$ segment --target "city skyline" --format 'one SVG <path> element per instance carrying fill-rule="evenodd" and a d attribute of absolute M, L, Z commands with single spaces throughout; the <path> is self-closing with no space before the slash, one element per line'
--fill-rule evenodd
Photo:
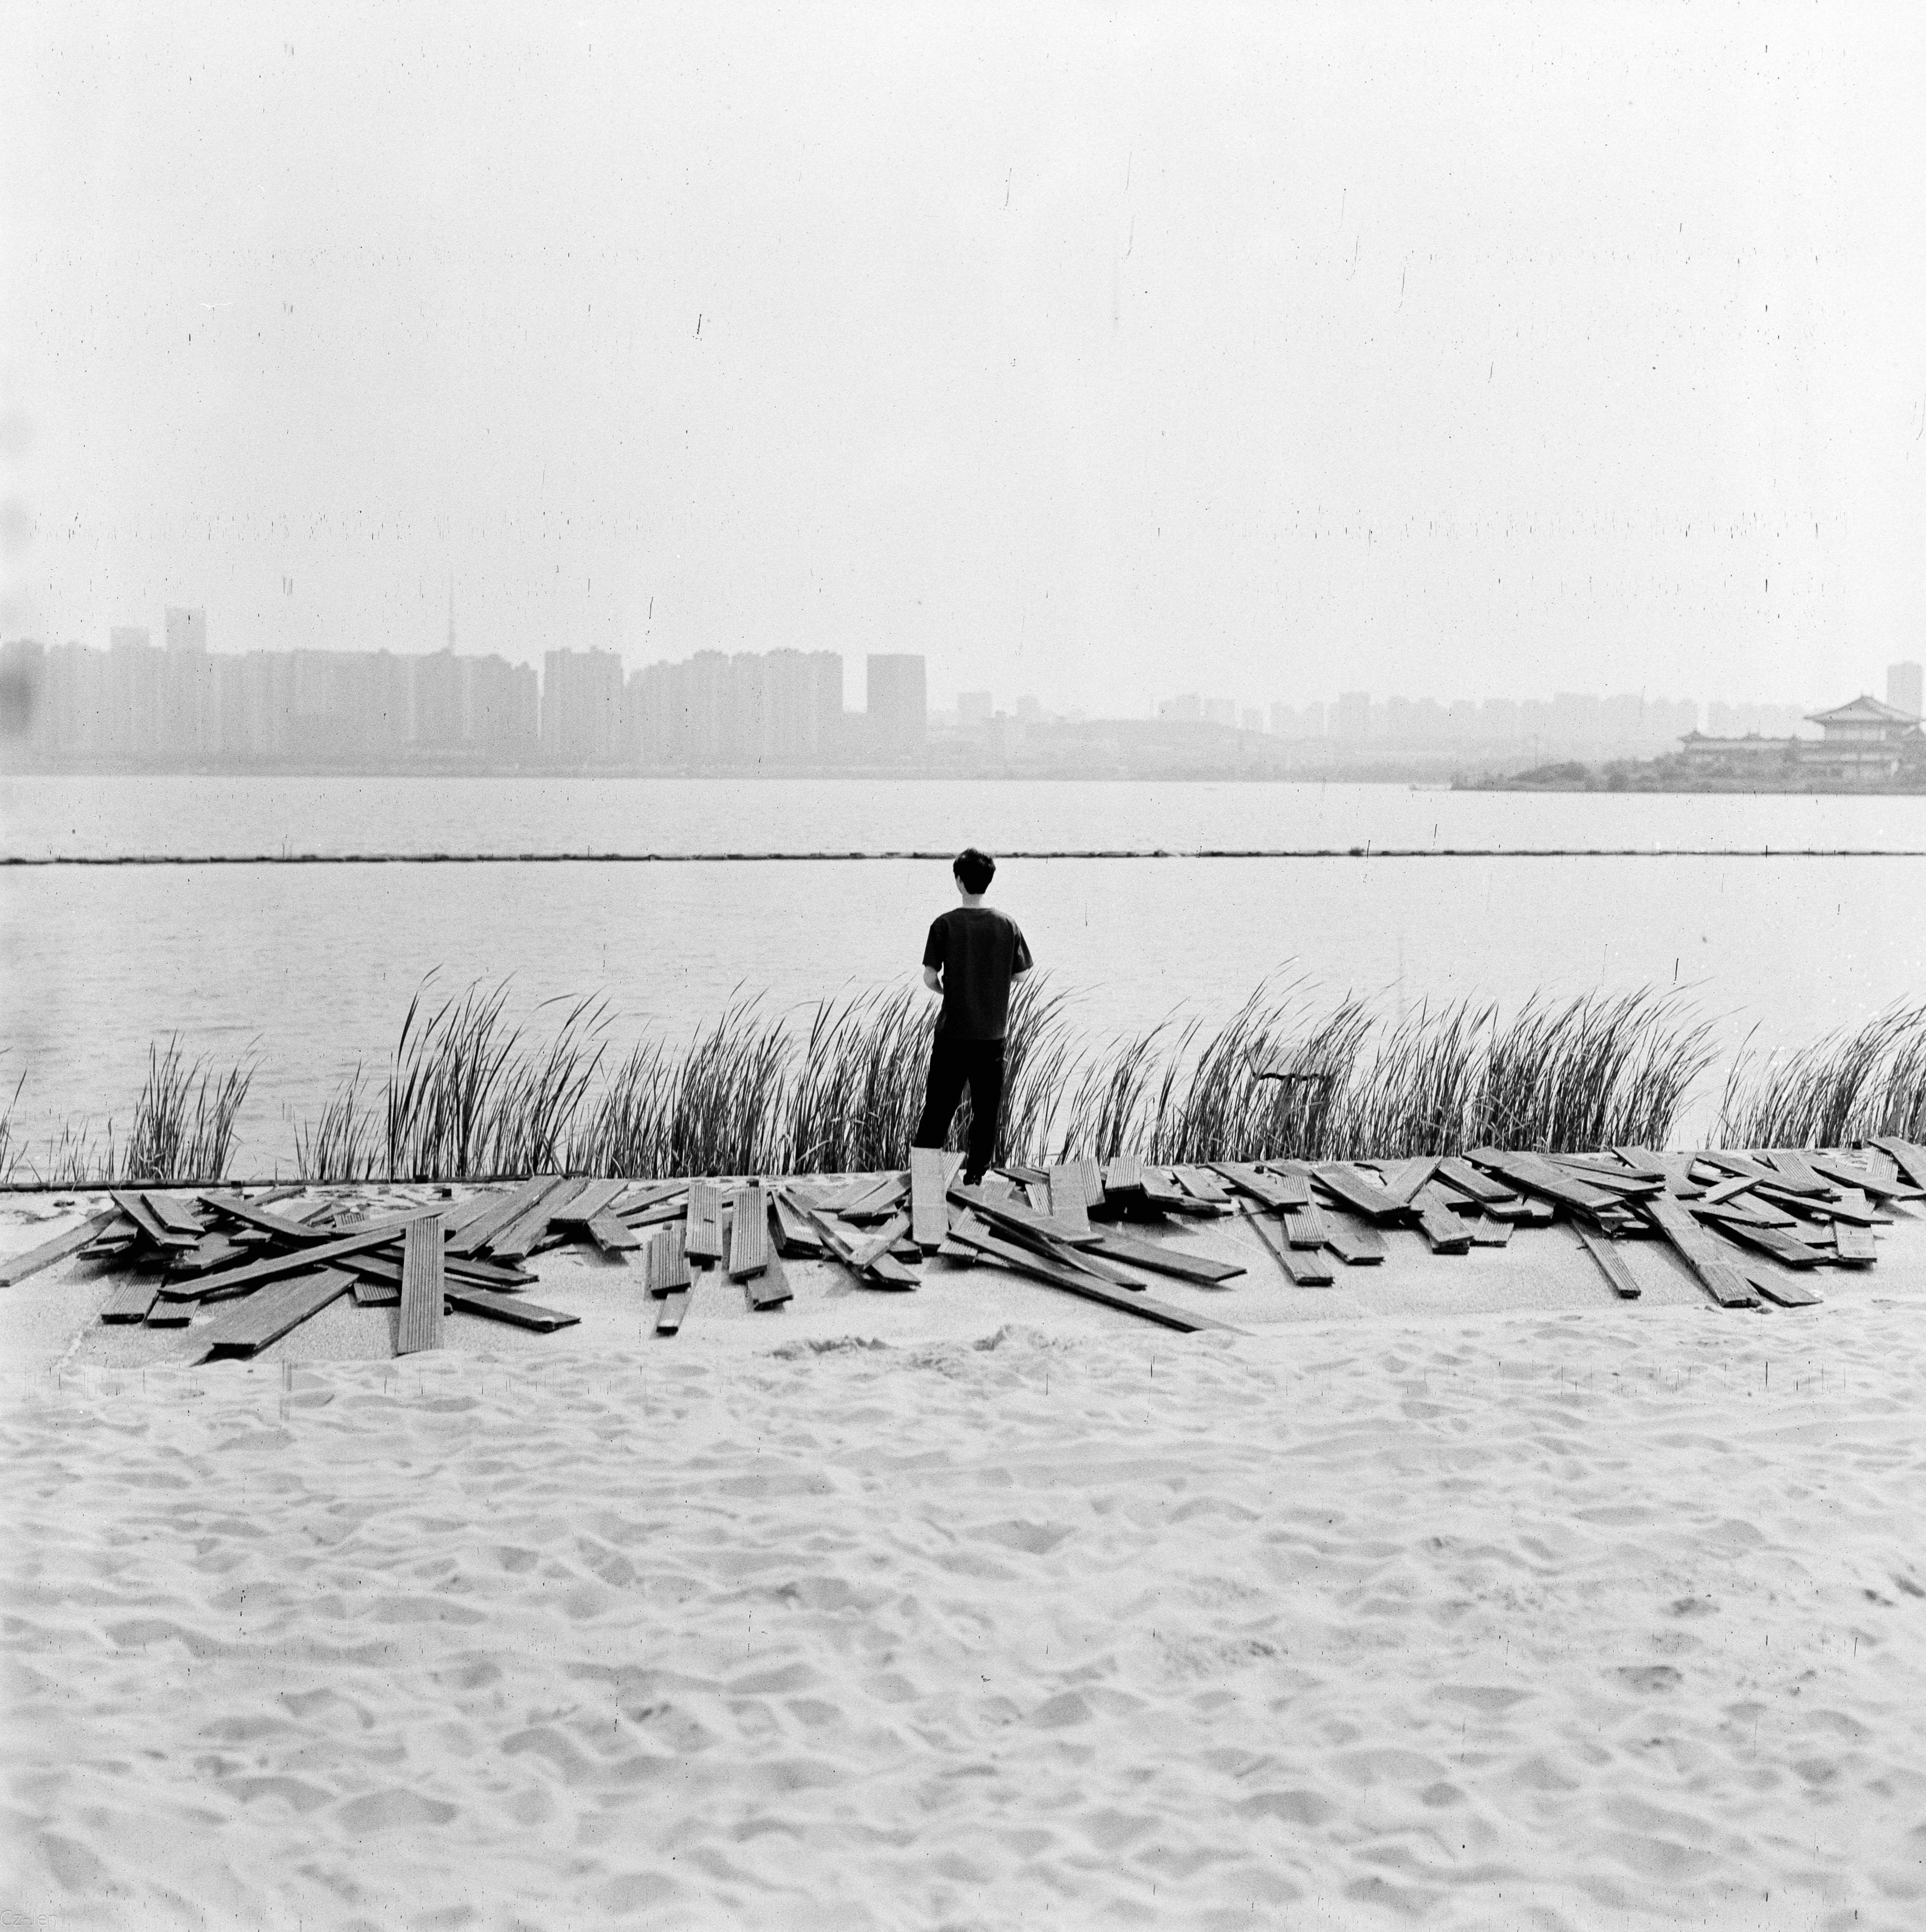
<path fill-rule="evenodd" d="M 616 8 L 283 20 L 190 4 L 160 15 L 110 1 L 23 13 L 0 86 L 7 220 L 4 635 L 67 636 L 93 614 L 201 603 L 263 649 L 428 642 L 455 580 L 471 646 L 526 663 L 551 645 L 618 649 L 633 662 L 769 646 L 924 656 L 934 691 L 1023 690 L 1060 711 L 1097 688 L 1134 713 L 1180 687 L 1258 694 L 1277 653 L 1372 690 L 1680 688 L 1799 700 L 1829 688 L 1842 657 L 1912 658 L 1925 630 L 1925 263 L 1910 186 L 1926 174 L 1926 119 L 1909 110 L 1926 30 L 1919 9 L 1872 9 L 1847 31 L 1807 6 L 1637 10 L 1418 10 L 1392 35 L 1358 32 L 1352 8 L 750 17 Z M 1696 139 L 1713 100 L 1725 139 Z"/>

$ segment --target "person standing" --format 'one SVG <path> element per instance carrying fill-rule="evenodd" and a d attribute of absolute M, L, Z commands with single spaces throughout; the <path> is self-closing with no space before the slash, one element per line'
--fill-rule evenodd
<path fill-rule="evenodd" d="M 912 1144 L 920 1148 L 941 1148 L 966 1084 L 971 1096 L 971 1124 L 964 1171 L 966 1183 L 978 1183 L 995 1158 L 1004 1089 L 1010 995 L 1012 980 L 1032 969 L 1033 960 L 1024 934 L 1014 920 L 983 903 L 996 869 L 994 858 L 972 846 L 957 855 L 952 868 L 960 904 L 937 916 L 930 927 L 922 962 L 924 984 L 943 1000 L 933 1038 L 924 1108 Z"/>

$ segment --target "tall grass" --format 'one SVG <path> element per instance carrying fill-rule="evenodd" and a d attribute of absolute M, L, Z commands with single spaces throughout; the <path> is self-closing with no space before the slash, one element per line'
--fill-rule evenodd
<path fill-rule="evenodd" d="M 233 1147 L 236 1120 L 254 1074 L 252 1064 L 231 1066 L 218 1075 L 203 1058 L 189 1063 L 184 1059 L 175 1037 L 163 1049 L 150 1047 L 148 1076 L 136 1106 L 134 1124 L 125 1145 L 119 1177 L 131 1182 L 218 1180 L 225 1174 Z"/>
<path fill-rule="evenodd" d="M 1036 1164 L 1133 1150 L 1162 1163 L 1288 1156 L 1309 1160 L 1452 1152 L 1481 1143 L 1554 1150 L 1667 1143 L 1690 1091 L 1712 1063 L 1709 1029 L 1679 994 L 1646 992 L 1530 1002 L 1510 1015 L 1467 1000 L 1392 1016 L 1364 997 L 1324 998 L 1301 980 L 1262 985 L 1227 1019 L 1175 1018 L 1119 1039 L 1085 1035 L 1072 1003 L 1034 974 L 1012 992 L 1001 1156 Z M 382 1084 L 373 1089 L 358 1066 L 313 1118 L 294 1122 L 294 1170 L 312 1180 L 496 1177 L 554 1170 L 628 1176 L 866 1171 L 904 1166 L 922 1103 L 934 1008 L 918 988 L 856 992 L 787 1016 L 740 998 L 684 1047 L 651 1041 L 611 1060 L 609 1008 L 599 999 L 549 1000 L 517 1018 L 508 982 L 436 996 L 432 975 L 410 1003 Z M 1926 1138 L 1926 1004 L 1894 1008 L 1865 1026 L 1777 1056 L 1742 1049 L 1725 1082 L 1718 1138 L 1740 1146 L 1835 1144 L 1883 1131 Z M 64 1184 L 212 1179 L 225 1173 L 253 1068 L 188 1065 L 172 1041 L 153 1053 L 130 1135 L 70 1126 L 31 1160 L 14 1130 L 15 1102 L 0 1117 L 0 1174 Z M 950 1136 L 961 1148 L 970 1130 L 967 1098 Z"/>
<path fill-rule="evenodd" d="M 1724 1082 L 1716 1136 L 1724 1147 L 1792 1148 L 1836 1146 L 1886 1133 L 1914 1140 L 1926 1138 L 1926 1004 L 1893 1006 L 1858 1028 L 1838 1031 L 1804 1047 L 1774 1054 L 1755 1054 L 1748 1041 L 1736 1057 Z"/>

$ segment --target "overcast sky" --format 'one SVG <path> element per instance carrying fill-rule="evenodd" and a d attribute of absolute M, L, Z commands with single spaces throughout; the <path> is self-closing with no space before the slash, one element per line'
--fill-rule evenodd
<path fill-rule="evenodd" d="M 1926 656 L 1926 7 L 1862 5 L 1152 7 L 64 7 L 34 0 L 5 16 L 6 634 L 93 641 L 173 602 L 205 604 L 214 647 L 437 648 L 453 581 L 461 648 L 530 658 L 561 644 L 619 649 L 632 666 L 701 649 L 826 648 L 867 651 L 925 652 L 939 702 L 961 687 L 1126 713 L 1179 689 L 1297 702 L 1352 688 L 1447 697 L 1576 689 L 1807 700 L 1876 688 L 1890 658 Z"/>

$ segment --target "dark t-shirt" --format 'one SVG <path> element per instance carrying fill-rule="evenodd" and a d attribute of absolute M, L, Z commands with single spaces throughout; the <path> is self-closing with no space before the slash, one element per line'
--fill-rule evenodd
<path fill-rule="evenodd" d="M 923 957 L 924 965 L 944 971 L 944 1004 L 938 1026 L 948 1039 L 967 1041 L 1003 1040 L 1006 1034 L 1010 983 L 1013 977 L 1031 968 L 1031 956 L 1019 926 L 1006 914 L 986 906 L 958 906 L 937 917 L 930 928 Z"/>

